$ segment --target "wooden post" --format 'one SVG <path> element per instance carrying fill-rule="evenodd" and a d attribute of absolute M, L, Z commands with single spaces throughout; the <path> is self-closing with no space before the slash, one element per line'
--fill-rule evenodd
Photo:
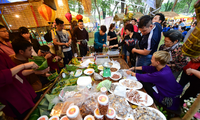
<path fill-rule="evenodd" d="M 194 115 L 200 108 L 200 96 L 199 94 L 195 101 L 192 105 L 190 109 L 189 110 L 182 119 L 183 120 L 191 120 L 191 119 Z"/>

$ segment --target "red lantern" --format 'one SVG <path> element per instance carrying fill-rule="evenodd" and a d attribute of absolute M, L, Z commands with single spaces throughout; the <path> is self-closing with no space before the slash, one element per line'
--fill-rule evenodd
<path fill-rule="evenodd" d="M 68 21 L 71 22 L 72 18 L 72 17 L 71 13 L 66 13 L 65 16 Z"/>
<path fill-rule="evenodd" d="M 79 20 L 83 19 L 83 16 L 79 14 L 79 15 L 76 16 L 76 19 Z"/>

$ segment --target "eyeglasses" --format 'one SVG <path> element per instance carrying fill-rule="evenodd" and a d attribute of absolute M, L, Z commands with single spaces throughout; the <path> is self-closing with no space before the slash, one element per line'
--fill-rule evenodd
<path fill-rule="evenodd" d="M 6 30 L 3 30 L 5 31 L 0 31 L 0 32 L 4 32 L 5 33 L 10 31 Z"/>

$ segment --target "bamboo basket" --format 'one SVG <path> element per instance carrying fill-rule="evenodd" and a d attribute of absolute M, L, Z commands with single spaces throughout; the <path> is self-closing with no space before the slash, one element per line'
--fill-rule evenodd
<path fill-rule="evenodd" d="M 198 24 L 197 25 L 193 31 L 190 35 L 185 43 L 183 44 L 182 49 L 183 54 L 190 57 L 195 58 L 199 57 L 200 55 L 200 20 L 199 22 L 200 18 L 200 3 L 199 1 L 194 5 L 196 13 L 197 16 L 196 16 Z"/>

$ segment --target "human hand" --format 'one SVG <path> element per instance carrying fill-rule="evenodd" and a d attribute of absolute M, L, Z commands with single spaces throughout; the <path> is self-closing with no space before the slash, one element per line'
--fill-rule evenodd
<path fill-rule="evenodd" d="M 114 47 L 115 46 L 109 46 L 110 49 Z"/>
<path fill-rule="evenodd" d="M 194 69 L 188 68 L 186 71 L 187 76 L 188 75 L 191 75 L 192 74 Z"/>
<path fill-rule="evenodd" d="M 136 67 L 131 67 L 133 68 L 129 68 L 129 71 L 135 70 L 133 69 Z"/>
<path fill-rule="evenodd" d="M 52 75 L 53 74 L 46 73 L 46 77 L 48 77 Z"/>
<path fill-rule="evenodd" d="M 79 42 L 76 43 L 80 45 L 80 40 Z"/>
<path fill-rule="evenodd" d="M 47 59 L 51 57 L 52 55 L 53 54 L 49 53 L 45 55 L 46 60 Z"/>
<path fill-rule="evenodd" d="M 134 54 L 136 49 L 134 47 L 132 50 L 133 55 Z"/>
<path fill-rule="evenodd" d="M 54 58 L 55 62 L 56 62 L 60 61 L 58 60 L 62 58 L 59 56 L 55 56 Z"/>
<path fill-rule="evenodd" d="M 129 76 L 132 72 L 133 71 L 126 71 L 126 72 Z"/>
<path fill-rule="evenodd" d="M 103 47 L 106 47 L 108 45 L 104 44 L 103 43 Z"/>
<path fill-rule="evenodd" d="M 199 57 L 195 59 L 196 58 L 191 58 L 191 61 L 195 63 L 200 62 L 200 55 Z"/>
<path fill-rule="evenodd" d="M 68 42 L 64 44 L 67 46 L 68 48 L 70 44 Z"/>
<path fill-rule="evenodd" d="M 33 72 L 36 74 L 44 74 L 48 72 L 49 72 L 50 68 L 49 67 L 43 70 L 35 71 Z"/>
<path fill-rule="evenodd" d="M 36 69 L 40 67 L 35 63 L 33 62 L 27 62 L 29 63 L 22 64 L 24 65 L 24 69 L 29 69 L 27 68 Z"/>

